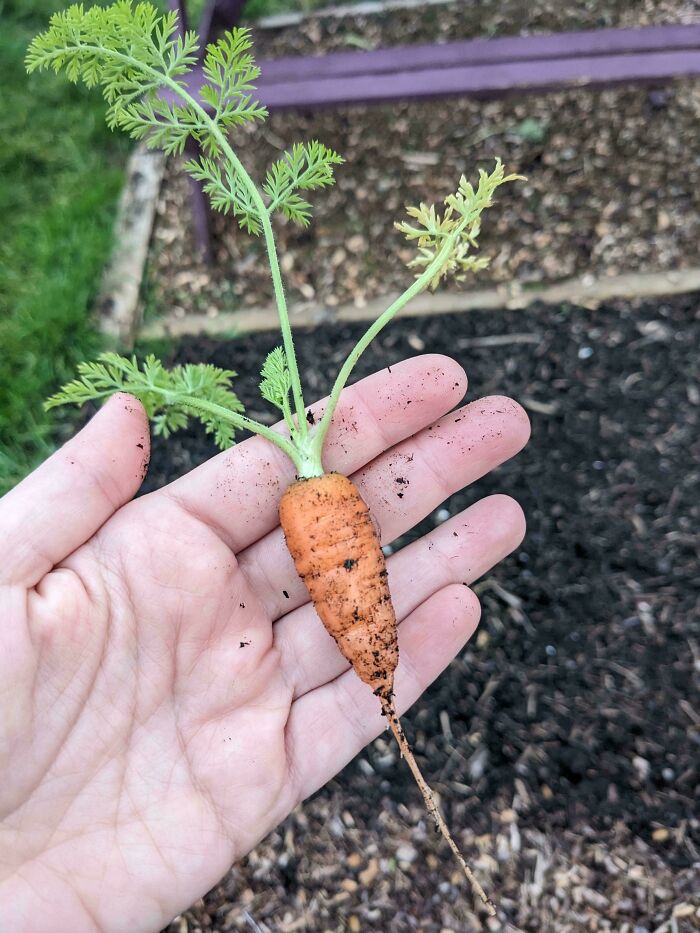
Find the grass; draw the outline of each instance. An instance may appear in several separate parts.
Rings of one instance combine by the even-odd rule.
[[[0,248],[0,492],[7,490],[51,450],[61,432],[61,424],[42,412],[42,400],[73,372],[76,362],[93,354],[99,344],[89,314],[111,243],[111,231],[129,142],[105,128],[101,98],[51,75],[26,76],[23,63],[26,48],[33,35],[45,27],[51,13],[66,5],[57,0],[0,0],[0,85],[4,101],[0,114],[0,215],[4,220]]]
[[[353,0],[248,0],[245,9],[245,17],[248,19],[292,11],[297,12],[307,12],[324,7],[342,5],[353,2]]]

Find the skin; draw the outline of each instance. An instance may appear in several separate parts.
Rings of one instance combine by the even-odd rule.
[[[157,930],[212,886],[302,800],[318,789],[385,728],[376,699],[350,669],[315,615],[285,547],[277,521],[278,501],[294,470],[270,443],[254,438],[216,457],[168,487],[133,501],[148,459],[148,426],[141,407],[131,396],[113,397],[82,431],[0,502],[0,866],[0,930]],[[452,412],[467,389],[460,366],[445,357],[422,356],[383,371],[345,391],[328,440],[325,467],[352,475],[388,542],[420,520],[446,498],[518,452],[528,439],[528,417],[507,398],[486,398]],[[471,582],[519,545],[524,533],[523,513],[511,498],[494,496],[482,500],[388,560],[389,581],[399,622],[400,661],[396,681],[396,707],[402,713],[461,649],[477,625],[479,602],[464,582]],[[397,497],[396,475],[408,480]]]

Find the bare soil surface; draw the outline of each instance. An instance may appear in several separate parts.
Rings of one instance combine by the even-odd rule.
[[[522,502],[530,528],[521,549],[476,586],[485,610],[478,634],[405,718],[406,730],[426,776],[440,792],[449,824],[511,924],[532,931],[686,932],[700,928],[700,826],[698,807],[700,744],[700,576],[697,563],[700,510],[700,293],[651,303],[616,302],[594,313],[580,308],[533,308],[496,315],[482,312],[395,322],[361,359],[358,377],[425,349],[455,355],[471,376],[468,400],[489,393],[508,393],[530,409],[533,439],[523,455],[452,499],[423,522],[416,535],[492,491],[510,493]],[[169,930],[356,931],[422,931],[430,933],[507,929],[481,920],[446,847],[433,832],[407,768],[385,734],[292,816]],[[222,345],[200,338],[181,343],[177,361],[210,361],[239,371],[238,390],[252,414],[268,418],[255,390],[260,359],[276,343],[273,334],[257,334]],[[301,368],[310,399],[328,390],[333,372],[362,330],[354,327],[322,328],[298,335]],[[214,453],[199,432],[155,442],[147,489],[161,485]]]
[[[462,172],[474,178],[477,167],[491,168],[497,155],[529,181],[501,190],[495,209],[484,220],[481,247],[493,264],[476,279],[481,286],[515,280],[523,285],[587,274],[602,276],[632,271],[666,270],[696,265],[700,227],[700,158],[696,133],[700,111],[700,83],[683,81],[656,87],[627,86],[595,92],[576,90],[482,102],[461,98],[272,115],[264,127],[237,133],[234,144],[256,177],[293,142],[318,137],[348,160],[338,169],[336,188],[311,194],[317,213],[310,229],[279,222],[278,246],[290,299],[333,307],[350,301],[360,306],[373,296],[405,288],[412,278],[404,265],[415,253],[393,228],[409,203],[440,201],[455,188]],[[695,0],[554,3],[489,0],[479,4],[460,3],[342,19],[315,17],[293,28],[259,31],[256,39],[261,57],[504,34],[690,21],[700,16]],[[171,161],[161,196],[147,279],[146,308],[215,316],[221,311],[270,302],[272,293],[261,243],[240,232],[234,219],[216,213],[212,219],[215,265],[209,268],[198,260],[192,233],[188,182],[176,161]]]

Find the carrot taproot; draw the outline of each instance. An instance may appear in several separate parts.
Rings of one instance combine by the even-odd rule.
[[[327,473],[319,477],[298,480],[285,491],[280,504],[280,520],[296,569],[307,588],[321,621],[357,674],[378,696],[391,697],[398,658],[398,644],[395,614],[389,591],[384,557],[367,507],[351,480],[341,474]]]
[[[390,594],[384,555],[369,509],[352,481],[339,473],[326,473],[317,477],[299,479],[287,488],[280,502],[279,513],[288,548],[322,623],[360,679],[372,689],[380,701],[383,712],[421,792],[436,826],[452,849],[475,893],[493,916],[497,911],[459,851],[440,812],[436,801],[416,762],[403,732],[393,701],[394,677],[399,658],[396,616]]]

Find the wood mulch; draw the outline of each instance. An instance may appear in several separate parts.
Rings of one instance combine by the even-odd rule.
[[[455,187],[462,172],[473,176],[478,166],[490,168],[497,155],[529,181],[500,191],[496,207],[484,221],[481,252],[493,258],[491,268],[477,277],[479,287],[516,280],[523,286],[585,274],[602,276],[634,271],[666,270],[696,265],[700,226],[700,161],[697,157],[697,127],[700,114],[700,83],[681,81],[664,87],[626,87],[594,92],[576,90],[487,102],[459,99],[272,115],[263,128],[237,134],[235,142],[244,162],[258,173],[294,141],[316,137],[337,149],[348,161],[338,169],[336,188],[313,195],[316,217],[308,230],[281,221],[278,226],[278,247],[290,299],[331,308],[349,302],[361,306],[376,295],[405,288],[411,277],[404,264],[414,253],[392,227],[409,203],[440,200]],[[260,31],[257,40],[262,56],[511,33],[685,21],[698,15],[696,5],[681,1],[558,4],[550,1],[489,3],[475,5],[463,3],[339,19],[312,18],[293,28]],[[214,317],[237,307],[266,304],[273,296],[261,243],[241,233],[230,216],[213,215],[215,264],[210,268],[198,261],[191,227],[187,181],[173,160],[162,189],[145,290],[146,311],[197,312]]]

